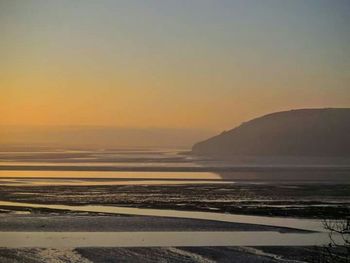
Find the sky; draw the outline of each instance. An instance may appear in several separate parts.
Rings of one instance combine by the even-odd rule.
[[[232,128],[242,122],[261,115],[276,111],[300,108],[331,107],[350,107],[350,1],[346,0],[210,0],[149,0],[145,1],[89,0],[0,0],[0,125],[22,125],[26,126],[47,125],[87,125],[138,128],[196,129],[220,131]]]

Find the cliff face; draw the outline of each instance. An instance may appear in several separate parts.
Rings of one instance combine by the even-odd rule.
[[[350,156],[350,108],[344,108],[340,109],[304,109],[273,113],[247,122],[231,130],[193,145],[192,152],[196,154],[226,156],[234,155],[291,156]]]

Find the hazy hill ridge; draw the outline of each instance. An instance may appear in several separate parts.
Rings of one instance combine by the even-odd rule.
[[[244,123],[233,129],[198,143],[193,146],[192,151],[196,154],[229,156],[227,155],[251,155],[274,156],[282,155],[287,156],[350,156],[350,108],[330,108],[326,109],[301,109],[274,113],[263,116]]]

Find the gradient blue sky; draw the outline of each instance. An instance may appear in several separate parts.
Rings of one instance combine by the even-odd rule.
[[[133,127],[193,128],[219,130],[231,128],[243,121],[270,112],[295,108],[322,107],[350,107],[350,0],[242,0],[238,1],[176,0],[143,1],[75,0],[0,0],[0,93],[0,125],[99,125]]]

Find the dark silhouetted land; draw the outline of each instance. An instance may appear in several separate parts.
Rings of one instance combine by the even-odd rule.
[[[192,149],[193,153],[198,154],[220,156],[232,156],[236,155],[257,156],[328,156],[332,157],[337,156],[350,156],[350,108],[331,109],[304,109],[273,113],[248,121],[233,129],[216,136],[195,144]]]

